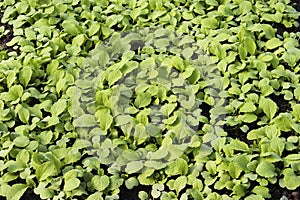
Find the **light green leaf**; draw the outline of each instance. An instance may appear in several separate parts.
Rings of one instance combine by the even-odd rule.
[[[247,102],[243,104],[240,109],[240,112],[245,112],[243,113],[250,112],[254,112],[256,110],[256,106],[251,102]]]
[[[74,39],[73,38],[72,45],[77,46],[81,46],[85,41],[85,35],[83,34],[79,34],[81,35],[77,35]]]
[[[25,36],[26,36],[28,40],[35,40],[36,38],[36,32],[31,29],[33,28],[26,28],[25,31]]]
[[[182,176],[178,177],[176,180],[175,178],[174,187],[175,189],[177,194],[179,194],[180,191],[186,187],[187,181],[187,177],[185,176]]]
[[[133,162],[128,163],[125,169],[125,172],[129,174],[137,173],[144,167],[144,163],[141,161],[131,161]]]
[[[101,67],[105,67],[108,63],[110,59],[110,58],[109,54],[105,51],[106,50],[100,49],[99,57],[98,60],[100,61],[98,61]]]
[[[50,110],[50,111],[53,117],[54,116],[58,116],[65,111],[66,107],[67,107],[67,103],[65,99],[59,99],[58,101],[53,104]]]
[[[273,38],[267,41],[265,46],[266,46],[267,49],[274,49],[282,45],[283,43],[280,39],[276,38]]]
[[[151,160],[147,160],[146,162],[145,160],[144,166],[148,168],[152,168],[158,170],[163,168],[166,167],[166,163],[162,162],[155,161]]]
[[[14,71],[10,71],[9,73],[8,71],[7,78],[7,87],[10,88],[16,79],[17,77],[16,76],[16,72]]]
[[[202,26],[205,28],[210,29],[214,29],[218,27],[219,25],[219,23],[217,19],[212,17],[208,18],[204,18],[201,22]]]
[[[71,178],[67,180],[65,180],[65,184],[63,190],[66,191],[71,191],[77,188],[77,186],[78,188],[80,184],[80,180],[77,178],[71,177],[73,178]]]
[[[293,109],[292,113],[294,117],[295,117],[297,121],[300,121],[300,104],[296,104],[291,108]]]
[[[30,115],[30,114],[29,110],[23,107],[21,107],[18,111],[18,115],[21,121],[25,123],[28,123]]]
[[[111,86],[112,85],[122,78],[122,72],[119,70],[115,70],[111,72],[110,72],[108,76],[108,84]]]
[[[269,189],[267,187],[261,186],[255,186],[253,190],[251,191],[254,193],[258,195],[260,195],[265,198],[270,198],[271,196],[269,192]]]
[[[122,126],[130,122],[131,120],[129,115],[120,115],[116,117],[115,120],[116,124],[115,122],[115,126]]]
[[[294,91],[294,95],[297,100],[300,101],[300,87],[297,87]]]
[[[245,151],[249,150],[249,149],[248,145],[244,142],[241,141],[237,139],[233,140],[232,140],[229,145],[230,145],[230,148],[238,151]]]
[[[88,30],[88,33],[89,37],[90,37],[96,34],[100,29],[100,27],[101,27],[99,22],[93,21],[92,22],[92,23]]]
[[[134,103],[136,107],[140,108],[148,106],[151,102],[151,97],[152,95],[150,93],[146,92],[144,93],[142,93],[138,94],[137,98],[136,98]]]
[[[45,189],[45,185],[43,185],[40,183],[38,188],[35,188],[34,191],[36,194],[39,194],[41,199],[48,199],[52,198],[55,194],[56,193],[52,190],[54,189],[46,188]]]
[[[271,149],[280,156],[281,156],[283,151],[285,147],[285,144],[286,142],[284,138],[273,137],[271,140],[270,145]]]
[[[41,181],[45,180],[50,177],[53,176],[57,175],[58,172],[56,167],[54,163],[49,161],[42,164],[42,165],[37,168],[36,172],[36,176],[37,180]]]
[[[251,38],[247,37],[246,39],[245,37],[244,45],[248,52],[252,55],[254,55],[256,51],[256,45],[255,41]]]
[[[140,185],[139,184],[138,180],[134,177],[131,177],[125,181],[125,184],[126,188],[130,190],[136,186]]]
[[[66,32],[73,36],[76,36],[82,33],[84,33],[84,30],[83,29],[76,20],[72,19],[68,19],[66,20],[62,23],[62,27],[64,28]]]
[[[25,184],[15,184],[11,186],[9,190],[9,196],[8,194],[7,199],[12,200],[17,200],[21,199],[21,198],[27,189],[29,187]]]
[[[294,171],[292,169],[288,168],[284,170],[283,171],[283,176],[284,174],[283,182],[285,187],[290,190],[294,190],[300,186],[300,177],[296,175]]]
[[[105,131],[109,129],[110,128],[112,123],[113,123],[113,118],[111,114],[110,115],[110,111],[111,110],[103,108],[105,109],[101,109],[97,111],[95,115],[97,119],[97,120],[100,124],[100,128]]]
[[[253,194],[249,195],[249,196],[244,199],[246,200],[266,200],[260,195],[256,195]]]
[[[141,8],[136,8],[132,10],[130,14],[130,17],[134,20],[140,15],[142,11]]]
[[[93,177],[91,181],[92,184],[95,189],[99,191],[103,191],[104,190],[109,186],[110,182],[110,178],[106,175],[101,176],[97,175]]]
[[[24,136],[20,136],[16,138],[15,138],[13,142],[14,142],[17,147],[24,147],[28,145],[30,141],[28,137]]]
[[[269,119],[273,119],[277,111],[277,104],[272,100],[271,99],[262,97],[260,100],[259,105],[260,109],[261,107],[262,109]]]
[[[64,78],[60,79],[59,79],[56,84],[56,92],[59,94],[62,89],[66,86],[67,80]]]
[[[183,60],[180,56],[177,55],[173,57],[172,60],[172,66],[178,70],[182,72],[185,68]]]
[[[256,169],[257,174],[263,177],[270,178],[276,176],[275,167],[273,164],[266,161],[263,161],[259,163]]]
[[[218,4],[219,6],[218,1],[214,0],[205,0],[206,4],[213,6],[218,6]]]
[[[77,118],[73,121],[73,125],[76,127],[92,127],[97,125],[97,123],[95,117],[93,115],[85,114]]]
[[[152,153],[151,158],[151,159],[155,160],[159,160],[166,157],[168,155],[168,151],[164,148],[160,147],[162,148],[160,148],[156,151]]]
[[[103,200],[102,193],[99,192],[95,192],[95,193],[89,196],[86,200]]]
[[[240,58],[243,60],[245,60],[247,56],[247,51],[245,47],[243,46],[239,46],[238,50]]]
[[[247,123],[251,123],[257,120],[257,115],[252,113],[245,113],[245,114],[241,116],[242,121]]]

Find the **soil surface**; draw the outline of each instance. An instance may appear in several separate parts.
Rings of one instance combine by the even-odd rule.
[[[3,26],[5,27],[5,30],[9,30],[9,33],[0,38],[0,51],[1,49],[6,50],[9,52],[10,52],[14,51],[13,47],[8,47],[7,44],[9,42],[13,39],[14,35],[13,34],[13,27],[7,23],[3,24],[1,21],[2,17],[3,17],[3,13],[1,11],[0,13],[0,27]]]
[[[269,199],[276,200],[280,200],[281,197],[284,196],[288,198],[288,200],[300,200],[300,188],[296,190],[292,191],[282,188],[278,184],[274,184],[269,186],[270,193],[272,197]],[[151,190],[151,187],[143,186],[139,186],[135,187],[131,190],[128,190],[124,185],[120,189],[120,200],[139,200],[138,195],[139,191],[144,191],[150,194]],[[6,30],[9,30],[9,33],[1,38],[0,39],[0,50],[2,49],[8,51],[8,52],[15,51],[13,47],[8,47],[7,44],[9,42],[13,39],[14,35],[12,26],[6,23],[4,25],[1,21],[3,14],[1,11],[0,14],[0,26],[4,26]],[[247,139],[243,139],[245,135],[241,134],[240,126],[233,127],[223,127],[228,132],[230,137],[237,138],[249,144],[251,143]],[[279,108],[279,112],[285,112],[290,110],[290,106],[288,102],[281,97],[270,96],[277,104]],[[300,29],[300,27],[287,28],[281,24],[273,24],[273,27],[277,28],[277,33],[282,35],[284,31],[291,32],[298,32]],[[20,200],[41,200],[39,196],[34,193],[33,189],[28,189]],[[300,4],[299,0],[291,0],[290,6],[291,4],[296,10],[300,12]],[[247,124],[250,128],[254,128],[257,124]],[[204,109],[204,115],[208,115],[207,109]],[[0,196],[0,200],[5,200],[5,198]],[[300,18],[299,23],[300,25]]]

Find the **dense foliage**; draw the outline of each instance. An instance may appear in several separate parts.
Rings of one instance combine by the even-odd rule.
[[[300,87],[299,12],[299,5],[289,0],[177,0],[171,1],[159,0],[2,0],[0,6],[0,196],[12,200],[28,198],[105,200],[120,199],[181,199],[243,199],[250,200],[299,198],[300,178]]]

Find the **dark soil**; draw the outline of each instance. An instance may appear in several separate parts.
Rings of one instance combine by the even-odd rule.
[[[152,186],[145,186],[141,185],[137,186],[130,190],[127,189],[125,185],[124,185],[120,187],[120,191],[119,196],[120,200],[141,200],[138,197],[138,193],[141,191],[146,191],[144,192],[148,193],[149,199],[150,200],[151,194],[150,196]]]
[[[1,38],[0,39],[0,50],[2,49],[7,51],[10,52],[15,51],[13,47],[11,47],[7,46],[7,43],[11,41],[13,38],[14,37],[13,32],[13,27],[7,23],[3,24],[1,21],[2,17],[3,17],[3,13],[1,11],[0,14],[0,26],[4,26],[6,30],[9,30],[9,33]]]
[[[36,195],[33,190],[34,189],[27,189],[27,190],[20,200],[40,200],[42,199],[38,196],[40,195]]]
[[[289,102],[290,101],[285,100],[283,95],[276,96],[275,94],[271,94],[269,97],[276,103],[279,109],[278,111],[281,113],[287,112],[291,110],[291,106]]]
[[[34,189],[29,188],[31,189],[27,189],[23,196],[22,196],[20,200],[40,200],[42,199],[38,196],[40,195],[36,195],[33,190]],[[0,196],[0,200],[7,200],[5,199],[7,198]]]
[[[299,200],[300,198],[300,188],[297,190],[292,191],[284,189],[279,186],[279,184],[273,184],[275,185],[270,185],[269,188],[271,196],[271,198],[269,199],[275,200],[279,200],[284,196],[288,198],[288,200]]]

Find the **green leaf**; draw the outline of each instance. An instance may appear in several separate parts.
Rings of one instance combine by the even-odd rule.
[[[218,27],[219,25],[219,23],[217,19],[212,17],[208,17],[210,18],[206,18],[201,21],[202,27],[205,28],[210,29],[214,29]]]
[[[111,86],[122,78],[122,72],[119,70],[114,70],[114,71],[109,73],[108,78],[108,82],[109,86]]]
[[[239,3],[239,7],[241,15],[243,15],[247,14],[252,10],[252,6],[253,6],[251,2],[247,1],[241,1],[241,3]]]
[[[110,182],[110,178],[106,175],[101,176],[97,175],[93,177],[91,181],[92,184],[95,189],[99,191],[103,191],[104,190],[109,186]]]
[[[254,193],[258,195],[260,195],[265,198],[270,198],[271,196],[269,193],[269,189],[267,187],[261,186],[255,186],[253,190],[251,191]]]
[[[9,73],[8,71],[7,78],[7,87],[10,88],[16,79],[17,77],[16,76],[16,72],[14,71],[10,71]]]
[[[67,103],[65,99],[59,99],[58,101],[53,104],[50,110],[50,111],[53,117],[54,116],[58,116],[65,111],[66,107],[67,107]]]
[[[105,67],[108,63],[110,59],[110,58],[109,54],[105,51],[106,50],[100,49],[98,61],[101,67]]]
[[[295,174],[295,173],[292,169],[288,168],[283,170],[283,176],[284,174],[283,182],[285,187],[290,190],[294,190],[300,186],[300,177]]]
[[[40,183],[38,187],[34,189],[34,193],[40,195],[40,198],[43,199],[48,199],[52,198],[55,194],[56,193],[52,190],[54,189],[46,188],[44,187],[47,185]]]
[[[245,114],[241,116],[242,121],[247,123],[251,123],[257,120],[257,115],[252,113],[245,113]]]
[[[146,92],[144,93],[142,93],[138,94],[137,98],[135,100],[134,105],[139,108],[145,107],[149,105],[151,102],[151,97],[152,95],[150,93]]]
[[[140,199],[141,200],[148,200],[149,198],[149,196],[147,192],[143,191],[139,191],[138,196]]]
[[[92,23],[88,30],[88,33],[89,37],[90,37],[96,34],[100,29],[100,27],[101,27],[99,22],[93,21],[92,22]]]
[[[172,66],[178,70],[182,72],[185,68],[183,60],[180,56],[177,55],[173,57],[172,60]]]
[[[63,190],[66,191],[71,191],[77,188],[77,186],[78,188],[80,184],[80,180],[78,178],[74,178],[75,177],[65,180],[65,184]]]
[[[138,180],[134,177],[131,177],[125,181],[125,184],[126,188],[130,190],[135,187],[139,185],[139,184]]]
[[[273,137],[271,140],[270,145],[271,149],[280,156],[281,156],[285,147],[286,142],[284,138]]]
[[[160,148],[156,151],[151,154],[151,159],[155,160],[159,160],[164,158],[168,155],[168,151],[164,148],[160,147],[162,148]]]
[[[129,123],[131,120],[131,119],[129,115],[120,115],[116,117],[115,120],[115,126],[122,126]]]
[[[95,117],[96,115],[97,120],[100,124],[100,128],[105,131],[108,130],[111,126],[113,122],[113,118],[111,114],[110,115],[110,111],[111,110],[103,108],[105,109],[101,109],[96,112]]]
[[[300,121],[300,104],[295,104],[292,108],[293,111],[292,112],[293,116],[295,117],[297,121]]]
[[[243,113],[250,112],[254,112],[256,110],[256,106],[251,102],[247,102],[243,104],[240,109],[240,112],[245,112]]]
[[[72,19],[69,19],[65,20],[62,24],[62,26],[66,32],[73,36],[76,36],[85,32],[84,31],[83,29],[76,20]]]
[[[13,142],[14,142],[17,147],[26,147],[29,143],[30,141],[28,137],[24,136],[18,136],[20,137],[16,137]]]
[[[18,111],[18,115],[21,121],[25,123],[28,123],[30,115],[30,114],[29,110],[23,107],[21,107]]]
[[[254,55],[256,51],[256,45],[255,41],[251,38],[247,37],[246,39],[245,37],[244,45],[248,52],[252,55]]]
[[[241,141],[237,139],[233,140],[232,140],[229,145],[230,145],[230,148],[234,150],[241,151],[248,151],[249,149],[248,145],[244,142]]]
[[[245,47],[241,45],[240,45],[238,49],[239,57],[240,55],[241,60],[245,60],[247,56],[247,51]]]
[[[11,186],[8,193],[7,199],[12,200],[17,200],[21,199],[21,198],[26,191],[28,187],[26,184],[15,184]]]
[[[263,177],[269,178],[273,177],[277,175],[275,171],[275,166],[273,164],[266,161],[263,161],[259,163],[256,169],[257,174]]]
[[[179,174],[182,175],[186,175],[188,172],[188,165],[187,161],[181,158],[180,158],[175,161],[176,165],[176,172],[177,170]]]
[[[97,125],[97,123],[95,117],[93,115],[85,114],[77,118],[73,121],[73,125],[76,127],[92,127]]]
[[[141,8],[137,8],[133,9],[130,13],[130,17],[134,20],[140,15],[142,11]]]
[[[48,161],[48,162],[43,163],[42,165],[37,168],[36,172],[36,176],[37,180],[41,181],[45,180],[50,177],[57,175],[57,172],[58,174],[57,168],[53,162]]]
[[[206,4],[213,6],[218,6],[218,4],[219,6],[218,1],[214,0],[205,0]]]
[[[273,119],[277,111],[277,104],[272,100],[271,99],[262,97],[260,100],[259,105],[260,109],[261,107],[262,109],[269,119]]]
[[[26,28],[25,31],[25,35],[28,40],[35,40],[36,38],[36,32],[31,29],[33,28]]]
[[[178,177],[176,180],[175,178],[174,187],[175,189],[177,194],[179,194],[180,191],[186,187],[187,181],[187,177],[185,176],[182,176]]]
[[[102,193],[98,192],[94,192],[96,193],[90,195],[86,200],[104,200],[102,196]]]
[[[131,161],[133,162],[128,163],[125,169],[125,172],[129,174],[137,173],[144,167],[144,163],[141,161]]]
[[[249,196],[244,199],[246,200],[266,200],[260,195],[256,195],[253,194],[249,195]]]
[[[78,35],[73,39],[72,44],[74,46],[81,46],[85,41],[85,35],[83,34],[79,34],[81,35]]]
[[[282,45],[283,43],[280,39],[276,38],[273,38],[267,41],[265,46],[266,46],[267,49],[274,49]]]

